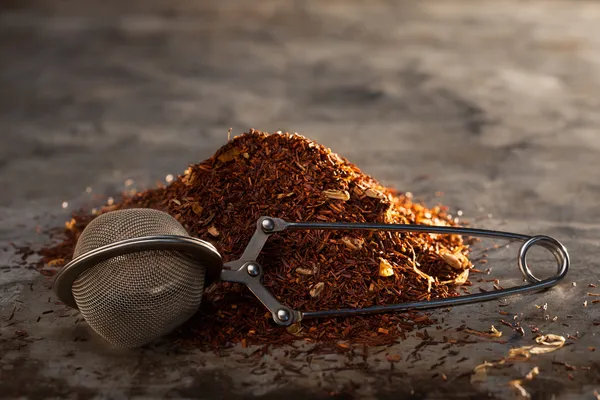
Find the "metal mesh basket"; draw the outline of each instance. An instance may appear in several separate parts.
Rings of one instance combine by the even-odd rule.
[[[187,320],[198,310],[204,289],[205,267],[185,254],[174,251],[152,250],[122,255],[108,259],[83,272],[73,283],[72,292],[78,307],[87,322],[99,335],[117,347],[138,347],[167,334]],[[75,250],[74,257],[103,246],[122,240],[154,235],[168,235],[189,236],[185,229],[170,215],[151,209],[126,209],[103,214],[92,221],[81,234]]]

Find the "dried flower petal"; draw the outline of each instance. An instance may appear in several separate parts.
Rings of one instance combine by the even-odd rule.
[[[557,350],[561,348],[567,340],[563,336],[552,334],[547,334],[536,338],[536,343],[541,345],[524,346],[519,348],[509,349],[509,357],[513,358],[521,356],[527,359],[533,354],[542,354],[552,352]]]
[[[297,267],[296,272],[302,275],[313,275],[314,273],[311,269],[303,268],[298,268]]]
[[[47,263],[47,266],[51,267],[60,266],[64,265],[65,261],[65,259],[61,258],[56,259],[52,260]]]
[[[379,191],[372,188],[369,188],[363,193],[367,196],[372,198],[385,199],[386,197],[384,194]]]
[[[320,296],[324,289],[325,285],[323,282],[319,282],[311,289],[309,293],[310,293],[311,297],[315,298]]]
[[[215,237],[218,237],[220,233],[219,232],[215,226],[210,226],[212,227],[209,227],[207,231],[208,231],[209,234]]]
[[[360,238],[343,237],[342,240],[343,244],[347,246],[349,249],[354,250],[361,250],[364,244],[364,239]]]
[[[324,190],[323,193],[325,196],[331,199],[335,199],[344,201],[348,201],[350,199],[350,195],[347,191],[343,190]]]
[[[390,262],[383,258],[380,258],[379,271],[379,276],[385,277],[389,277],[394,275],[394,272],[393,267]]]
[[[464,268],[463,267],[460,261],[454,254],[448,253],[444,253],[440,255],[446,263],[453,268],[458,270],[462,270]]]
[[[65,222],[65,228],[68,230],[72,231],[74,230],[76,225],[76,221],[75,218],[73,218],[70,220],[71,221]]]
[[[225,163],[230,161],[234,159],[240,154],[240,150],[235,147],[234,147],[223,153],[217,157],[220,162]]]
[[[203,207],[200,206],[199,203],[195,202],[192,205],[192,211],[197,215],[201,215],[203,210]]]
[[[294,335],[299,336],[300,333],[302,329],[302,326],[300,322],[295,322],[297,323],[292,324],[286,328],[286,331],[291,334]]]
[[[401,360],[401,356],[398,354],[389,354],[391,355],[387,355],[386,358],[389,362],[397,362]]]
[[[466,269],[455,278],[454,283],[454,284],[459,286],[465,284],[467,281],[469,277],[469,271],[470,270]]]

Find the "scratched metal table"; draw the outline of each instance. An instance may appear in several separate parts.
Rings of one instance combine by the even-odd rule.
[[[69,1],[38,3],[27,1],[3,2],[0,18],[0,323],[0,397],[60,397],[299,398],[310,397],[413,398],[513,398],[519,393],[506,382],[523,377],[536,365],[541,373],[523,386],[535,398],[593,398],[600,387],[600,305],[587,295],[600,280],[597,270],[600,230],[600,112],[600,3],[580,1],[549,2],[441,1],[327,1],[261,2],[225,1]],[[410,192],[432,204],[440,202],[460,211],[478,227],[555,236],[568,247],[574,265],[563,284],[542,294],[510,299],[503,308],[496,302],[436,311],[439,327],[411,332],[405,342],[352,359],[336,353],[307,356],[304,349],[271,349],[269,354],[248,357],[256,348],[226,350],[221,354],[181,351],[166,342],[138,350],[118,351],[105,346],[72,311],[54,303],[47,279],[21,263],[8,242],[42,244],[46,238],[39,230],[63,224],[72,208],[121,191],[129,178],[141,189],[208,157],[226,141],[229,126],[237,134],[249,129],[297,131],[325,144],[389,186]],[[532,328],[569,338],[561,350],[490,369],[485,380],[472,382],[472,369],[482,362],[503,359],[510,348],[534,344]],[[504,285],[518,274],[513,258],[504,253],[488,263]],[[461,327],[487,331],[492,324],[503,332],[502,341],[465,334]],[[525,337],[501,323],[499,319],[524,327]]]

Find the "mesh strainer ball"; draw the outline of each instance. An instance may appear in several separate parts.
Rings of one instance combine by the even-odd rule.
[[[220,265],[221,257],[212,245],[198,239],[191,238],[178,221],[165,212],[149,209],[127,209],[102,214],[91,222],[83,231],[76,245],[73,262],[63,268],[55,282],[58,295],[68,304],[72,297],[71,305],[77,307],[91,328],[113,345],[119,347],[137,347],[148,343],[172,331],[186,321],[199,309],[205,285],[207,265]]]

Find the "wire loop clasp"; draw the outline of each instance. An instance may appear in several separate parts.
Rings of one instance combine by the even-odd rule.
[[[570,266],[570,259],[566,248],[557,240],[548,236],[531,236],[508,232],[478,229],[422,225],[321,222],[287,222],[279,218],[261,217],[257,222],[257,227],[254,234],[240,259],[226,264],[221,274],[221,280],[247,284],[250,289],[272,314],[275,322],[280,325],[286,326],[306,318],[314,318],[356,315],[446,307],[492,300],[504,297],[538,291],[552,287],[565,277]],[[256,259],[270,235],[287,230],[350,230],[397,231],[448,234],[456,234],[465,236],[509,239],[523,242],[519,250],[517,263],[523,277],[529,284],[489,292],[472,294],[458,297],[358,308],[300,312],[285,306],[270,293],[262,284],[262,268],[259,275],[248,274],[247,266],[250,264],[257,266]],[[551,251],[557,262],[557,273],[547,279],[539,279],[532,273],[527,261],[527,254],[534,245],[539,245]]]

